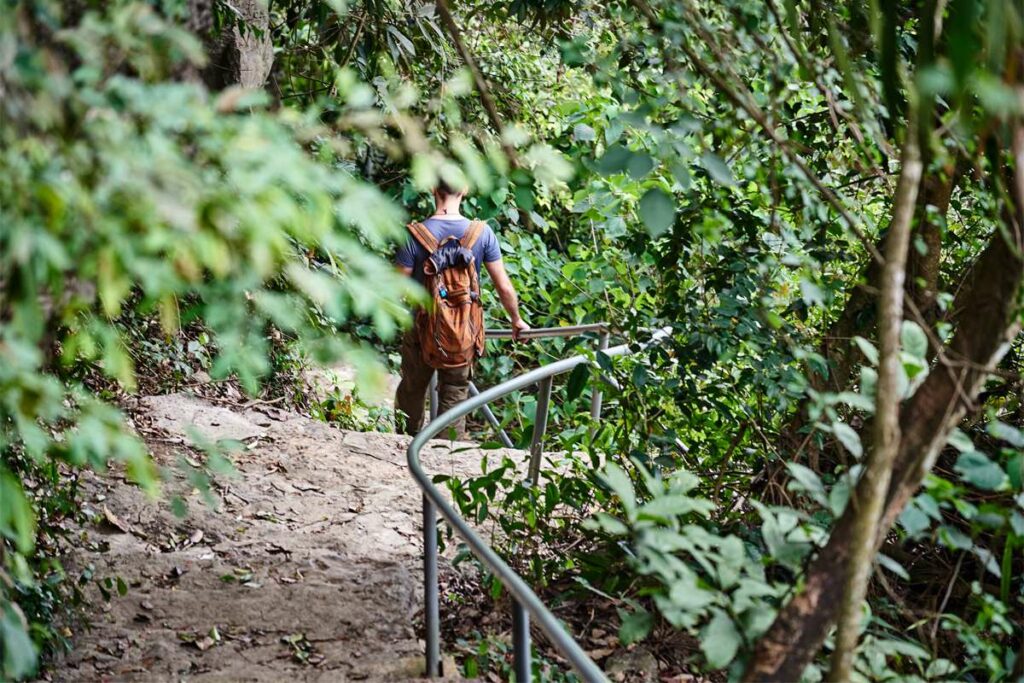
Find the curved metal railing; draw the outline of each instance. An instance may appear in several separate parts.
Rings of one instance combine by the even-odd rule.
[[[426,676],[433,677],[440,675],[440,632],[438,578],[437,513],[441,515],[456,533],[501,582],[513,599],[513,635],[514,669],[517,683],[531,681],[530,616],[586,682],[608,681],[602,671],[519,575],[464,521],[434,485],[420,463],[420,452],[427,442],[457,420],[501,397],[534,384],[540,386],[528,477],[530,481],[537,482],[548,406],[553,378],[591,361],[589,355],[576,355],[534,369],[482,392],[474,391],[470,398],[442,414],[433,418],[412,441],[407,452],[409,469],[423,493],[425,636],[426,648]],[[600,349],[610,357],[630,354],[628,343],[607,349],[608,327],[602,323],[594,325],[530,330],[521,337],[568,336],[596,331],[600,336]],[[591,416],[597,419],[601,406],[600,392],[595,388]],[[642,347],[655,343],[667,336],[668,330],[664,329],[656,332]],[[491,331],[488,336],[495,338],[511,338],[511,330]],[[500,430],[500,426],[492,413],[488,419]],[[505,445],[512,445],[505,435]]]

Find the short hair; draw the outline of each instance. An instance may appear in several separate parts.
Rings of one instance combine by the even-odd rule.
[[[453,196],[465,191],[466,188],[457,188],[447,182],[443,178],[438,180],[435,190],[441,197],[448,197]]]

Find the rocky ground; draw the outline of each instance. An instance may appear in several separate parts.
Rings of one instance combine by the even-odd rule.
[[[346,432],[268,405],[225,406],[185,393],[143,399],[154,432],[146,435],[158,463],[173,472],[160,501],[153,502],[115,470],[105,475],[86,474],[83,501],[93,522],[82,531],[85,538],[70,564],[76,573],[92,566],[88,592],[96,600],[91,628],[78,637],[75,651],[51,670],[54,680],[403,680],[422,672],[422,645],[415,626],[421,607],[421,498],[405,466],[406,438],[387,434]],[[233,440],[242,445],[231,457],[236,473],[216,479],[207,504],[189,476],[199,455],[184,446],[197,434],[211,441]],[[466,474],[478,472],[483,453],[463,444],[436,442],[424,454],[424,463],[433,473]],[[187,515],[177,517],[168,501],[177,495],[187,503]]]

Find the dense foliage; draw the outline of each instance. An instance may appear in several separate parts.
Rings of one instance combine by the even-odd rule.
[[[513,463],[448,485],[467,518],[496,522],[502,549],[540,591],[569,602],[605,601],[623,644],[643,642],[676,672],[723,670],[745,680],[819,679],[828,668],[846,567],[865,564],[848,545],[877,449],[872,433],[879,375],[890,358],[878,338],[876,304],[884,284],[880,262],[901,207],[912,216],[899,356],[900,442],[878,529],[878,553],[854,673],[861,678],[1015,680],[1023,670],[1024,445],[1018,326],[1024,192],[1024,108],[1021,103],[1024,15],[1011,0],[893,3],[792,1],[707,3],[471,1],[457,3],[117,1],[66,3],[6,2],[0,12],[0,522],[0,629],[5,677],[32,675],[36,648],[55,648],[72,588],[62,580],[60,520],[74,513],[75,468],[125,465],[139,484],[159,486],[142,444],[125,426],[117,399],[134,388],[150,343],[178,349],[183,373],[192,361],[255,392],[279,370],[282,345],[289,358],[326,360],[347,354],[372,372],[371,345],[386,353],[414,292],[386,263],[404,218],[429,209],[424,192],[441,177],[474,185],[465,212],[494,223],[527,319],[535,327],[607,320],[628,340],[671,326],[669,341],[621,363],[600,355],[558,386],[549,442],[558,462],[536,487],[517,480]],[[484,382],[591,346],[586,339],[493,348],[480,367]],[[208,66],[225,39],[267,50],[262,92],[226,85]],[[499,415],[520,444],[528,442],[536,399],[527,391],[500,407]],[[924,170],[908,205],[896,191],[913,151]],[[600,383],[607,399],[603,421],[591,425],[587,397]],[[667,653],[671,630],[696,635],[696,647]],[[497,658],[467,657],[467,673]],[[334,420],[335,407],[322,405],[313,413]]]

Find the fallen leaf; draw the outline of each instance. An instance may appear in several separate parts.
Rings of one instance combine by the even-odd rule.
[[[217,642],[211,637],[207,636],[203,638],[195,641],[192,643],[201,651],[205,651],[214,646]]]
[[[131,533],[131,526],[119,519],[105,504],[103,507],[104,521],[111,526],[123,533]]]

